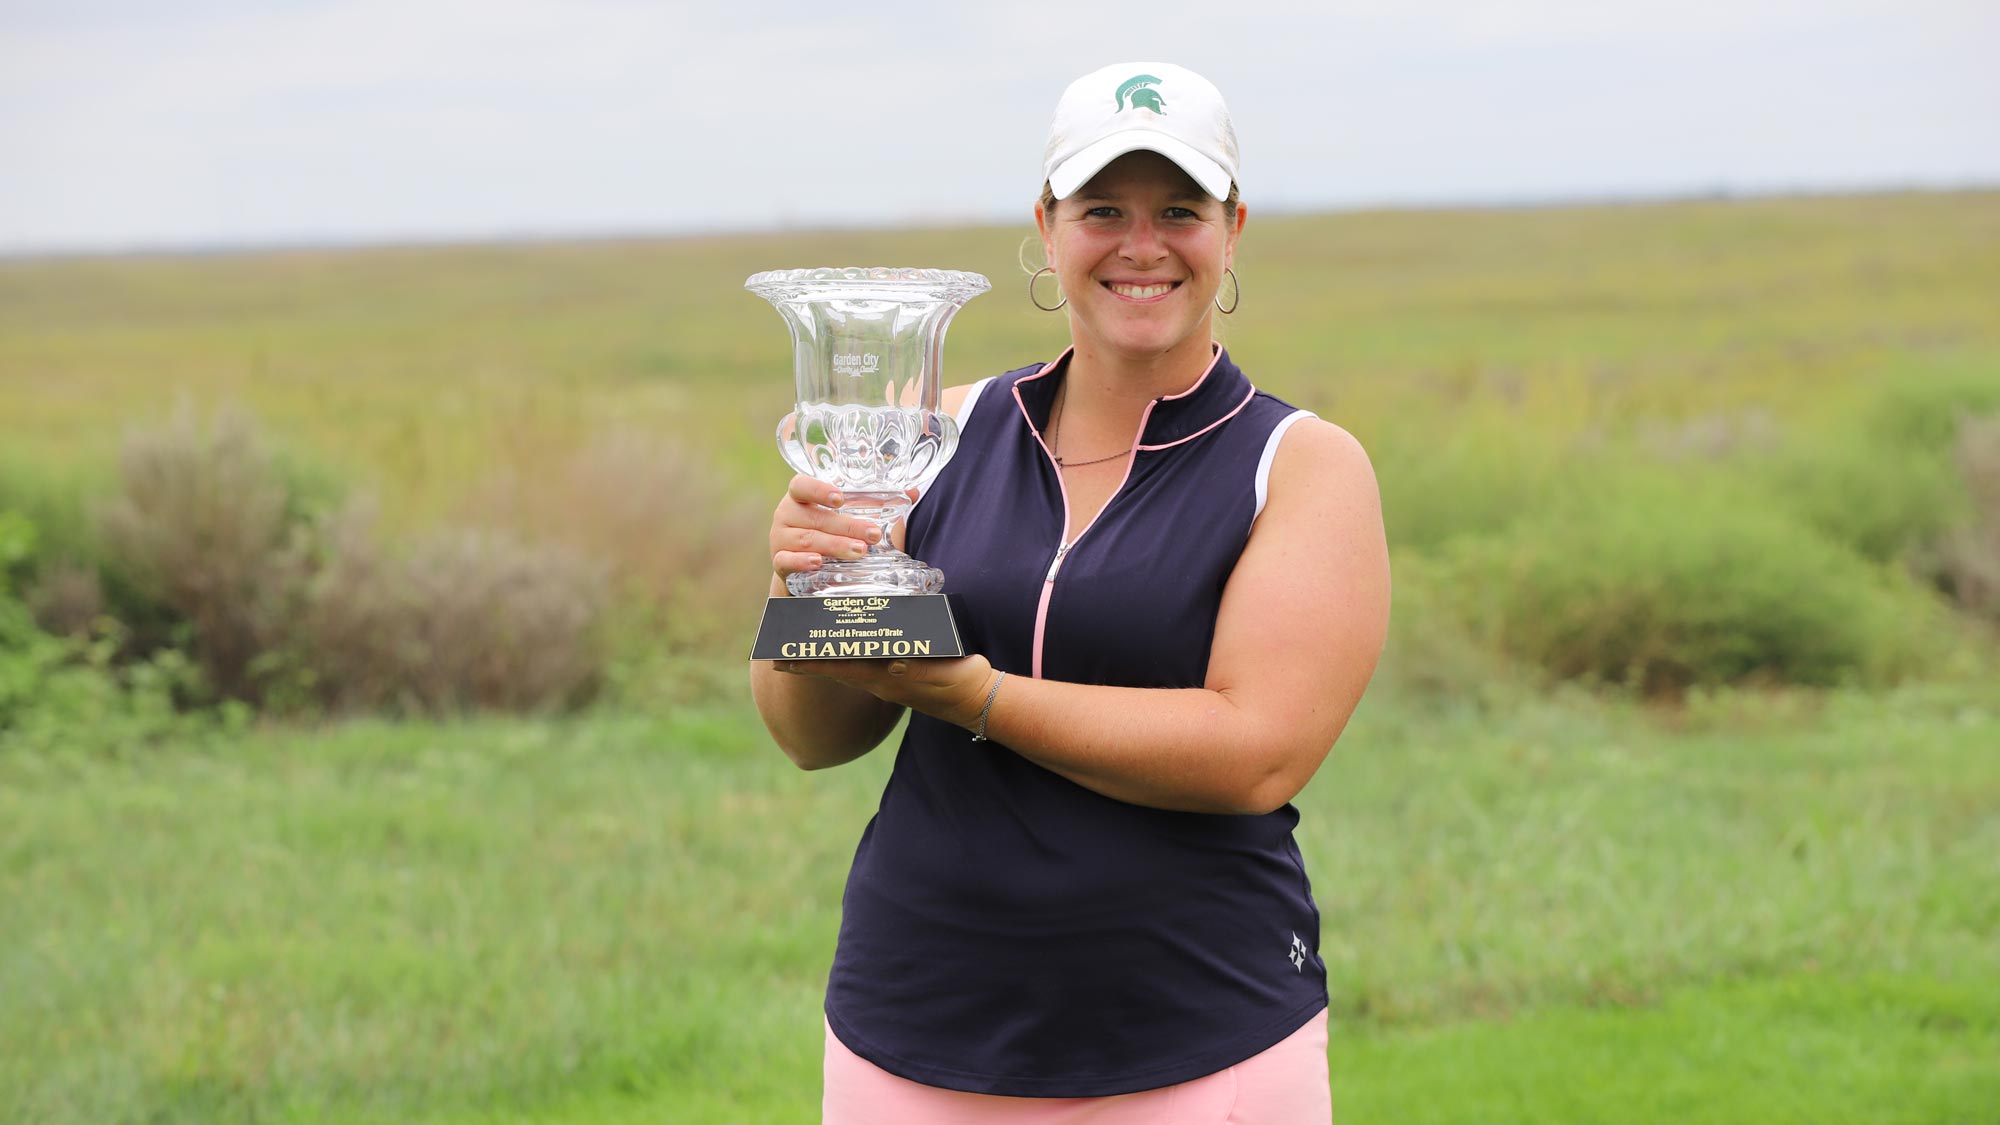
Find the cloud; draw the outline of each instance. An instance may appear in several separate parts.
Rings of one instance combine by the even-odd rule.
[[[1630,0],[1626,3],[1246,0],[1233,6],[1158,0],[1138,19],[1130,5],[1076,3],[1027,15],[986,5],[839,7],[799,0],[729,5],[602,0],[347,0],[295,3],[12,2],[0,20],[0,247],[688,227],[1025,215],[1053,102],[1069,78],[1119,57],[1181,60],[1227,90],[1246,149],[1245,178],[1252,200],[1289,206],[1403,200],[2000,175],[2000,83],[1982,45],[2000,41],[2000,6],[1971,2]]]

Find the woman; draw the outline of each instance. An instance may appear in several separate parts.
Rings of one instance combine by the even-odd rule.
[[[841,765],[876,747],[907,708],[913,715],[880,807],[856,851],[827,998],[825,1121],[1301,1122],[1327,1119],[1325,970],[1317,955],[1318,916],[1291,831],[1298,819],[1291,803],[1337,739],[1371,676],[1386,633],[1390,583],[1377,489],[1366,454],[1347,432],[1254,389],[1210,333],[1248,212],[1236,199],[1236,142],[1219,91],[1197,75],[1163,63],[1105,67],[1071,84],[1056,112],[1035,218],[1074,341],[1058,359],[945,392],[963,433],[957,453],[910,514],[906,550],[944,570],[971,656],[948,661],[790,661],[753,666],[755,697],[775,741],[803,769]],[[864,552],[869,525],[840,513],[834,489],[801,475],[776,510],[771,535],[776,597],[786,574]]]

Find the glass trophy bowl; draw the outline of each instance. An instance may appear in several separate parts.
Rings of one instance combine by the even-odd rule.
[[[967,301],[990,288],[989,280],[980,274],[932,269],[848,267],[761,272],[746,279],[745,288],[771,302],[785,320],[794,343],[795,409],[779,422],[776,441],[791,467],[841,489],[846,499],[841,511],[874,521],[882,535],[861,560],[827,559],[820,570],[789,575],[785,583],[793,596],[937,594],[944,575],[892,546],[890,535],[912,504],[907,490],[924,488],[950,459],[958,441],[956,422],[939,408],[942,385],[942,349],[948,322]]]

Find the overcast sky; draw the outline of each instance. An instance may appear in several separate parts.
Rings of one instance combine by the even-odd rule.
[[[2000,182],[2000,0],[1334,0],[1139,0],[1005,4],[585,0],[0,0],[0,251],[621,233],[1023,218],[1040,180],[1040,153],[1055,100],[1072,77],[1116,60],[1172,60],[1210,76],[1227,96],[1243,146],[1242,189],[1251,206],[1273,209]]]

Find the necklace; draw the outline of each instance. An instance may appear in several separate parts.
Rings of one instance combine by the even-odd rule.
[[[1049,430],[1049,453],[1059,468],[1080,467],[1102,463],[1129,455],[1130,449],[1095,459],[1082,461],[1066,461],[1059,455],[1059,431],[1060,415],[1066,394],[1067,375],[1059,388]]]

